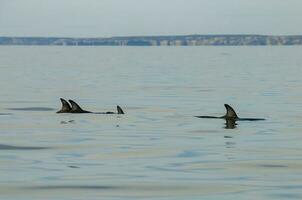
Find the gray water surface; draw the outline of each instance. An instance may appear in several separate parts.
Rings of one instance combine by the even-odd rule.
[[[0,198],[8,200],[17,199],[155,199],[187,199],[217,199],[221,200],[248,199],[302,199],[302,98],[301,85],[302,47],[44,47],[0,46],[0,173]],[[116,105],[120,105],[125,111],[126,115],[64,114],[54,113],[61,107],[59,97],[76,100],[84,109],[97,112],[116,111]],[[235,108],[239,116],[267,118],[258,122],[238,121],[235,129],[225,129],[225,121],[218,119],[198,119],[193,116],[200,115],[222,116],[225,112],[224,103],[228,103]]]

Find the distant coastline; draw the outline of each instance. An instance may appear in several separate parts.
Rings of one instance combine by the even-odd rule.
[[[86,38],[52,37],[0,37],[0,45],[34,45],[67,46],[258,46],[281,45],[302,45],[302,35],[288,35],[284,36],[262,35],[178,35],[176,36],[139,36],[121,37],[99,38]]]

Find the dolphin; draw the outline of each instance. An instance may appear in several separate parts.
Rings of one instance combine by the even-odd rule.
[[[228,121],[228,122],[243,121],[255,121],[266,120],[263,118],[239,118],[235,111],[232,107],[227,104],[224,104],[224,105],[226,109],[226,113],[225,115],[220,117],[210,116],[195,116],[195,117],[199,118],[203,118],[220,119],[224,119]]]
[[[67,100],[70,102],[68,103],[65,99],[61,98],[60,98],[62,105],[62,106],[61,110],[57,111],[57,113],[86,113],[103,114],[124,114],[124,112],[120,106],[117,106],[117,112],[93,112],[85,110],[82,109],[76,102],[72,100]]]
[[[71,107],[67,101],[65,99],[61,98],[60,99],[60,100],[62,104],[62,106],[60,110],[55,113],[70,113],[71,111]]]
[[[124,114],[124,112],[121,107],[117,105],[117,114]]]
[[[72,100],[67,100],[70,102],[71,106],[70,114],[71,113],[92,113],[92,112],[84,110],[75,102]]]

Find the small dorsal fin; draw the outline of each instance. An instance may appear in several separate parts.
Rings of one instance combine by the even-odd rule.
[[[118,104],[117,106],[117,110],[118,114],[124,114],[124,112],[120,106]]]
[[[80,113],[87,112],[83,110],[77,103],[72,100],[69,100],[69,101],[71,105],[71,112],[78,113]]]
[[[224,105],[226,109],[226,116],[225,114],[224,118],[229,119],[238,119],[238,117],[236,113],[232,107],[227,104],[224,104]]]
[[[67,113],[71,111],[71,107],[67,101],[65,99],[61,98],[60,98],[62,105],[61,109],[58,111],[56,112],[59,113]]]

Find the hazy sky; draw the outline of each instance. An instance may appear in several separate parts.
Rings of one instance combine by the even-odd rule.
[[[136,35],[202,34],[302,34],[302,0],[0,0],[0,36],[61,36],[84,37],[99,37]]]

